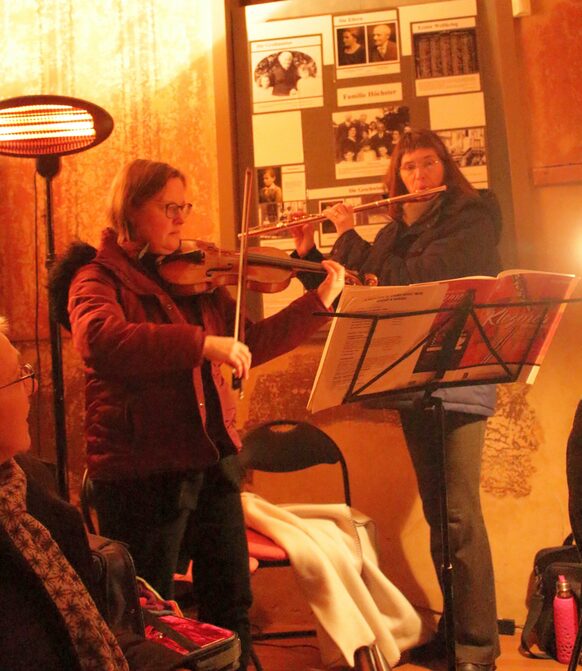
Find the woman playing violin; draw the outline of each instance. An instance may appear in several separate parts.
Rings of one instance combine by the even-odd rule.
[[[174,253],[180,246],[183,223],[192,208],[186,201],[186,181],[183,174],[168,164],[136,159],[121,171],[112,185],[109,212],[110,227],[104,230],[99,250],[77,246],[61,264],[62,274],[72,277],[68,293],[68,311],[73,341],[84,362],[86,378],[86,434],[89,476],[93,482],[100,533],[128,543],[139,574],[166,598],[172,598],[172,576],[177,569],[181,550],[194,561],[194,588],[200,619],[237,631],[242,643],[241,669],[245,669],[250,649],[250,630],[247,612],[251,602],[246,541],[234,456],[242,444],[235,430],[235,404],[220,371],[222,363],[232,368],[240,378],[246,378],[251,367],[291,350],[317,330],[327,319],[312,313],[328,311],[344,285],[344,270],[337,262],[325,262],[326,276],[321,285],[267,320],[246,324],[244,344],[231,336],[236,315],[234,302],[224,287],[193,296],[173,296],[157,271],[157,258]]]
[[[415,202],[390,204],[390,221],[379,233],[372,244],[362,239],[354,229],[353,209],[349,205],[339,204],[323,212],[336,226],[338,236],[330,257],[363,274],[374,274],[381,285],[402,285],[475,275],[496,275],[501,268],[497,250],[500,222],[497,207],[480,196],[462,174],[439,137],[430,130],[414,130],[403,134],[393,152],[386,183],[391,198],[411,192],[419,195]],[[457,671],[492,671],[499,650],[492,560],[479,497],[480,467],[486,420],[495,408],[495,387],[490,385],[444,389],[436,393],[443,398],[446,417],[445,444],[450,525],[449,532],[453,569]],[[433,426],[409,395],[400,405],[403,430],[416,473],[425,515],[430,527],[431,550],[437,574],[441,565],[441,544],[439,510],[439,483],[436,477],[438,458],[431,450]],[[297,253],[302,258],[317,261],[324,257],[314,248],[313,231],[306,227],[294,229]],[[423,198],[423,191],[447,185],[446,192]],[[432,650],[438,655],[444,649],[438,636]],[[318,280],[299,274],[304,284],[313,286]]]

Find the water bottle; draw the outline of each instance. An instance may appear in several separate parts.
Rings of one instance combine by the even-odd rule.
[[[571,589],[570,584],[562,574],[558,578],[556,586],[556,594],[553,601],[553,611],[557,658],[560,663],[568,664],[570,660],[578,628],[578,612],[576,600]]]

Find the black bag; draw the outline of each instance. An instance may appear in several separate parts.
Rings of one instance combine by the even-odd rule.
[[[522,633],[521,640],[522,649],[533,658],[556,658],[556,649],[553,614],[553,604],[558,576],[563,575],[567,579],[578,602],[580,603],[582,588],[582,562],[577,548],[573,543],[573,536],[569,535],[564,541],[564,545],[560,546],[541,549],[536,554],[534,560],[533,581],[534,579],[533,592],[530,598],[528,614]],[[534,645],[541,650],[541,654],[532,650]]]
[[[135,576],[135,568],[132,558],[124,544],[98,535],[88,534],[89,544],[92,552],[94,589],[97,604],[106,621],[114,632],[127,631],[143,636],[145,631]]]
[[[153,615],[140,602],[140,591],[133,561],[125,544],[92,534],[88,534],[93,562],[93,577],[96,602],[113,632],[129,631],[172,649],[183,655],[179,666],[197,671],[233,671],[239,667],[240,647],[239,638],[234,632],[188,618],[161,614]]]

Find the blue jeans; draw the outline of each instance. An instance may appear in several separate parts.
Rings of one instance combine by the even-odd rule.
[[[251,645],[250,624],[248,614],[252,599],[245,527],[240,497],[237,461],[235,457],[227,457],[218,464],[202,472],[155,474],[144,480],[94,481],[94,498],[101,534],[127,543],[135,563],[137,574],[144,579],[165,598],[173,597],[173,577],[181,555],[193,560],[194,592],[200,620],[233,630],[239,635],[242,649],[240,669],[245,669]]]
[[[481,455],[483,446],[486,421],[485,417],[465,413],[445,411],[445,431],[446,477],[449,523],[449,541],[453,571],[455,642],[457,661],[491,665],[499,654],[496,606],[492,560],[487,533],[481,509],[480,494]],[[430,527],[430,543],[432,559],[439,577],[442,553],[439,500],[439,455],[435,452],[432,442],[433,429],[432,418],[419,410],[401,411],[401,421],[416,474],[425,517]]]

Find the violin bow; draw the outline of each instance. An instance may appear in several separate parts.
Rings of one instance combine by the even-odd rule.
[[[234,338],[244,344],[245,333],[246,311],[246,291],[248,259],[248,236],[250,213],[252,186],[252,169],[247,167],[245,171],[241,228],[239,254],[239,266],[236,305],[236,311],[234,331]],[[239,391],[239,398],[242,399],[244,395],[243,386],[243,380],[235,374],[233,374],[232,381],[232,388]]]

